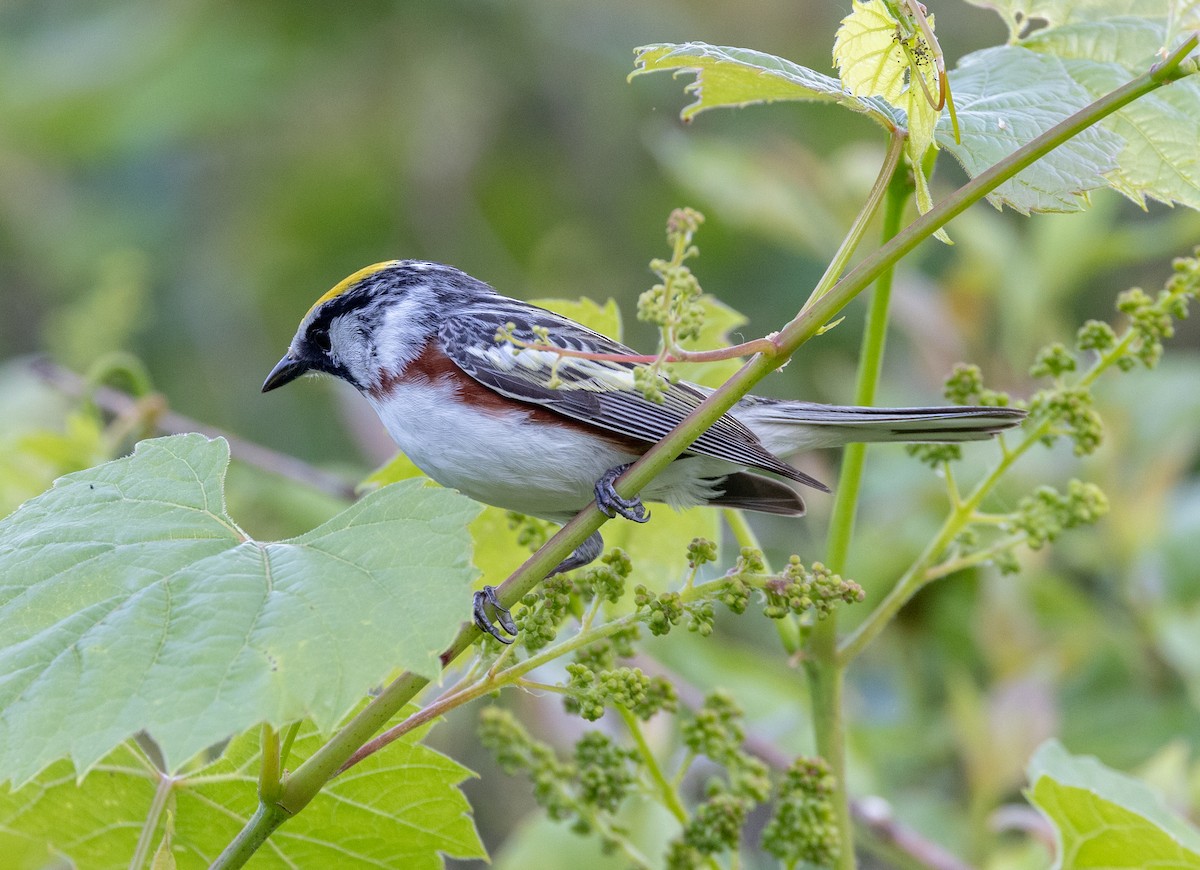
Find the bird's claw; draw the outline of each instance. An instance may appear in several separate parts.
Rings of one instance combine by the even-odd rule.
[[[486,584],[481,590],[474,593],[473,600],[473,620],[475,625],[503,644],[512,644],[518,630],[509,610],[502,605],[497,596],[495,588]],[[496,621],[500,623],[500,627],[512,637],[502,635],[486,611],[489,605],[494,612]]]
[[[610,518],[618,516],[639,523],[646,523],[651,516],[639,497],[628,499],[621,497],[615,490],[614,483],[619,476],[630,467],[630,463],[612,468],[605,472],[597,482],[594,489],[596,504],[600,511]]]

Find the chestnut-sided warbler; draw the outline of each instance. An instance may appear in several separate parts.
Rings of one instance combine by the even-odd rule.
[[[545,335],[558,348],[604,355],[634,354],[628,348],[565,317],[499,294],[493,288],[453,267],[429,262],[398,260],[373,265],[354,273],[318,299],[302,320],[288,350],[263,383],[265,393],[310,372],[326,373],[349,382],[369,401],[397,446],[430,478],[484,503],[562,524],[594,499],[603,512],[642,522],[648,518],[640,499],[620,498],[612,484],[623,471],[712,392],[684,381],[661,383],[662,402],[651,402],[634,386],[633,363],[566,356],[542,348]],[[961,441],[985,439],[1022,421],[1024,411],[997,407],[875,408],[834,406],[746,396],[642,491],[643,497],[679,508],[708,505],[792,516],[804,514],[804,502],[792,487],[762,471],[827,492],[823,484],[778,457],[804,450],[861,441]],[[507,643],[486,615],[485,604],[493,607],[510,635],[516,629],[489,586],[474,599],[476,624]],[[597,531],[555,570],[559,572],[585,565],[601,554],[603,542]]]

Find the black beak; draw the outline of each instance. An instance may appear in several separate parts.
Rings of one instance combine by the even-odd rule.
[[[289,355],[285,355],[272,369],[262,386],[262,392],[264,393],[285,385],[306,373],[310,367],[306,362],[294,359]]]

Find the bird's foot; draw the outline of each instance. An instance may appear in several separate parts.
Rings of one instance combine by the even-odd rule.
[[[621,497],[616,491],[614,485],[617,478],[629,468],[632,462],[608,469],[596,483],[594,488],[596,504],[600,511],[610,518],[618,516],[640,523],[648,522],[650,515],[639,497],[628,499]]]
[[[481,590],[474,593],[473,602],[473,621],[476,626],[504,644],[512,644],[518,630],[509,610],[503,606],[496,595],[494,586],[486,585]],[[489,617],[487,611],[489,605],[495,614],[495,619],[510,637],[504,636]]]

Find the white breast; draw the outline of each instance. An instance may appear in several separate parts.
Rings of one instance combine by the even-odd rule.
[[[392,439],[416,466],[438,483],[458,490],[480,502],[562,523],[593,500],[595,482],[609,469],[638,458],[614,447],[610,442],[567,426],[551,426],[531,421],[528,413],[476,409],[462,404],[450,383],[416,379],[399,385],[383,400],[368,397]],[[641,493],[645,500],[664,502],[676,508],[692,507],[714,497],[720,488],[716,479],[738,468],[721,460],[695,455],[673,463]]]
[[[401,384],[382,401],[369,398],[384,425],[396,444],[423,472],[443,486],[452,487],[481,502],[561,522],[573,515],[593,498],[594,483],[609,468],[633,460],[633,456],[616,450],[601,439],[591,438],[575,429],[532,424],[527,413],[474,409],[461,403],[450,383],[420,380]]]

